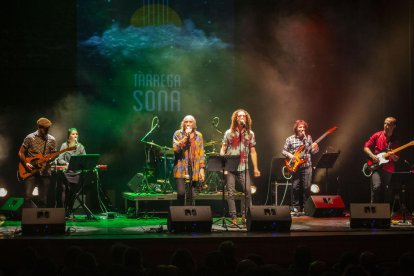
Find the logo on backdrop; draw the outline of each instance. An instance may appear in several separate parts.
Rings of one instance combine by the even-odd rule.
[[[181,88],[181,75],[177,74],[146,74],[140,73],[133,75],[134,90],[133,95],[134,100],[133,109],[136,112],[179,112],[181,107],[180,86]]]

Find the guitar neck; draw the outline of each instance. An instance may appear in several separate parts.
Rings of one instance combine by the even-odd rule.
[[[330,133],[328,132],[326,132],[315,141],[314,142],[314,143],[318,143],[323,139]]]
[[[414,145],[414,141],[412,141],[408,143],[397,148],[392,150],[387,153],[386,154],[387,158],[390,155],[394,154],[410,146],[413,146]]]
[[[42,159],[42,163],[43,162],[51,161],[57,157],[61,154],[67,151],[70,151],[76,149],[76,146],[72,147],[69,147],[59,151],[55,152],[43,157]]]

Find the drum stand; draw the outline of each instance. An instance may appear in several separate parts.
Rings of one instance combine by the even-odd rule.
[[[169,177],[172,172],[172,171],[168,169],[167,162],[167,155],[165,151],[162,158],[165,160],[163,160],[164,172],[164,178],[162,184],[162,192],[165,193],[169,193],[173,191],[173,188],[169,180]]]
[[[392,182],[396,183],[400,183],[401,187],[400,191],[402,192],[400,193],[396,192],[394,196],[393,203],[392,202],[391,212],[394,212],[394,209],[398,201],[398,208],[397,213],[400,213],[402,217],[402,220],[397,223],[402,224],[411,224],[407,220],[407,215],[409,215],[409,212],[407,207],[406,206],[406,194],[405,196],[406,188],[406,182],[408,181],[408,177],[412,174],[409,172],[394,172],[392,175]]]

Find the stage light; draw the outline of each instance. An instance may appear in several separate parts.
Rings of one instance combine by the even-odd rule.
[[[38,196],[39,194],[38,187],[35,187],[32,193],[33,196]]]
[[[316,194],[320,192],[320,189],[318,185],[316,184],[312,184],[310,188],[310,191],[314,194]]]
[[[0,187],[0,197],[5,197],[6,196],[8,192],[7,189],[3,188],[5,187]]]
[[[257,190],[257,188],[253,183],[251,186],[251,194],[255,194]]]

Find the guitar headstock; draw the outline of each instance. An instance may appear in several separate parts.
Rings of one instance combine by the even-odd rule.
[[[334,126],[336,127],[333,127],[326,132],[330,134],[337,130],[338,127]]]

